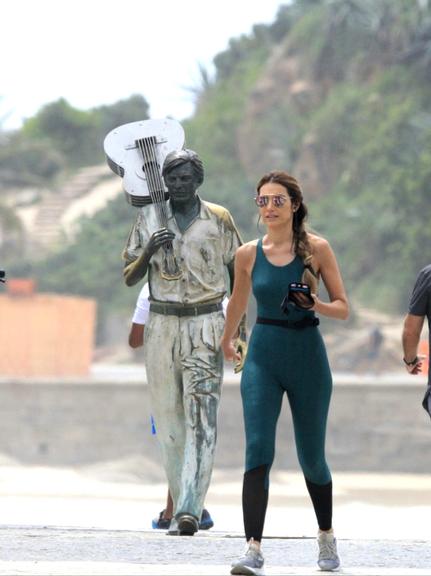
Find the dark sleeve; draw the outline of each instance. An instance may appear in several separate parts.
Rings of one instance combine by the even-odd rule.
[[[410,299],[408,311],[410,315],[421,316],[426,316],[428,308],[431,288],[431,268],[428,267],[420,272],[418,276]]]

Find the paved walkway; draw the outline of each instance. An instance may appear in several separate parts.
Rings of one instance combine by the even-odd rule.
[[[29,467],[4,461],[0,471],[0,575],[51,575],[56,576],[107,575],[228,575],[230,563],[243,552],[240,470],[215,470],[206,503],[215,521],[215,529],[199,533],[192,538],[167,536],[163,531],[150,531],[151,519],[161,508],[166,496],[166,484],[144,484],[133,479],[126,462],[86,467],[80,469]],[[342,575],[431,575],[431,540],[429,528],[431,513],[431,475],[359,474],[334,473],[335,523],[342,563]],[[301,474],[293,471],[274,471],[271,482],[270,501],[265,529],[264,551],[267,575],[297,575],[320,574],[316,567],[315,519]]]
[[[111,530],[45,527],[2,526],[0,530],[0,546],[1,552],[0,575],[159,575],[229,575],[230,562],[242,552],[244,543],[241,534],[215,532],[199,533],[192,538],[167,536],[162,532],[116,531]],[[362,540],[339,540],[339,550],[342,561],[341,575],[431,575],[431,543],[426,541]],[[321,573],[316,567],[316,542],[310,538],[274,538],[265,540],[266,575],[304,575]]]

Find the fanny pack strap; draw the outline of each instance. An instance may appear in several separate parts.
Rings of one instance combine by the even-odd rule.
[[[256,320],[256,324],[264,324],[273,325],[289,329],[301,329],[309,327],[315,327],[320,324],[320,320],[317,316],[312,318],[308,317],[296,321],[288,320],[271,319],[263,317],[258,316]]]

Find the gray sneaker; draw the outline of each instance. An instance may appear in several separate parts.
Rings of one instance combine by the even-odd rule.
[[[339,569],[340,565],[340,559],[337,552],[337,543],[332,531],[328,532],[319,531],[318,537],[317,542],[318,540],[319,552],[318,565],[321,570],[328,571],[334,571]]]
[[[248,545],[244,556],[232,564],[231,575],[254,575],[258,576],[263,574],[264,558],[257,544],[251,541]]]

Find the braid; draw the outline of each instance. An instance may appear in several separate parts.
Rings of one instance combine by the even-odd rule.
[[[302,278],[302,282],[309,285],[312,293],[317,293],[318,289],[318,278],[312,266],[312,249],[309,240],[308,234],[305,227],[305,221],[308,213],[305,205],[302,202],[294,215],[293,225],[294,245],[294,250],[302,259],[305,267]]]

